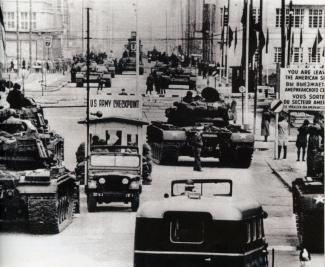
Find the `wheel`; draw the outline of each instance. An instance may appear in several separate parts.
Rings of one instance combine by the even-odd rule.
[[[133,199],[131,201],[131,208],[133,212],[136,212],[138,210],[139,206],[139,202],[140,202],[139,198],[139,194],[137,192],[135,195],[134,193]]]
[[[87,206],[88,212],[94,212],[96,208],[96,199],[92,196],[89,194],[87,196]]]
[[[106,87],[110,88],[111,86],[111,81],[107,81],[105,84],[105,88]]]
[[[81,81],[77,79],[76,82],[76,86],[79,87],[83,87],[83,81]]]

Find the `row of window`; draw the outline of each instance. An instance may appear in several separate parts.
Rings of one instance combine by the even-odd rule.
[[[304,62],[303,55],[303,48],[295,47],[293,49],[292,58],[292,62],[295,63],[299,63]],[[320,48],[317,48],[317,52],[315,56],[312,56],[312,48],[308,48],[308,62],[311,63],[320,63],[321,53]],[[281,61],[281,47],[275,47],[274,50],[274,63],[280,63]]]
[[[4,22],[5,28],[9,30],[17,29],[16,28],[16,13],[14,12],[3,12]],[[29,30],[29,12],[20,12],[19,23],[20,21],[20,29],[23,30]],[[32,12],[32,21],[31,23],[32,29],[36,29],[36,12]]]
[[[325,15],[324,17],[325,10],[321,9],[309,9],[308,12],[308,24],[309,28],[321,28],[325,26],[325,21],[324,23]],[[292,15],[291,26],[297,28],[302,27],[304,23],[304,19],[305,9],[301,8],[294,8],[292,11]],[[276,11],[276,17],[275,26],[277,27],[281,27],[281,8],[277,8]],[[289,16],[290,14],[289,9],[286,9],[286,12],[285,21],[287,27],[289,24]]]
[[[325,9],[308,9],[308,22],[309,28],[320,28],[325,27]],[[297,28],[301,28],[304,22],[305,9],[301,8],[293,8],[292,15],[291,26]],[[228,8],[220,8],[220,16],[221,20],[220,25],[227,25],[228,21]],[[276,14],[275,27],[281,27],[281,8],[276,8]],[[252,11],[253,22],[257,23],[260,17],[260,8],[253,8]],[[288,8],[286,8],[286,13],[285,22],[287,27],[289,24],[289,13],[290,13]]]

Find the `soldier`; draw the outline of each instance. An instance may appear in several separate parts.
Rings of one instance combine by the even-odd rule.
[[[308,122],[307,118],[305,121],[304,119],[303,125],[298,128],[298,133],[296,142],[297,152],[297,161],[300,161],[300,152],[302,148],[302,161],[305,161],[305,156],[307,144],[307,140],[309,120]]]
[[[23,106],[24,100],[24,96],[21,92],[20,90],[21,86],[17,83],[15,83],[13,87],[13,91],[12,89],[8,94],[7,98],[7,102],[10,104],[10,108],[17,109],[21,109]]]
[[[152,180],[151,176],[152,170],[152,163],[151,148],[148,144],[144,143],[143,146],[143,175],[144,183],[147,184],[151,184]]]
[[[196,171],[202,171],[201,160],[201,158],[200,158],[203,145],[203,143],[200,130],[196,130],[190,133],[190,135],[189,142],[192,147],[194,156],[194,163],[193,170]]]
[[[154,80],[152,74],[149,74],[149,77],[148,75],[146,83],[147,87],[146,94],[148,94],[149,92],[150,96],[153,90],[153,88]]]
[[[184,101],[182,102],[191,103],[193,102],[193,93],[191,91],[187,91],[187,92],[186,96],[182,99]]]
[[[314,165],[314,161],[320,146],[320,139],[319,137],[323,135],[323,131],[321,126],[319,123],[319,119],[316,115],[314,118],[313,124],[309,127],[308,131],[309,135],[308,141],[307,158],[307,176],[314,177],[315,175]]]
[[[103,84],[104,82],[102,78],[102,74],[101,73],[98,75],[97,82],[98,80],[98,85],[97,92],[100,91],[104,90],[103,89]]]

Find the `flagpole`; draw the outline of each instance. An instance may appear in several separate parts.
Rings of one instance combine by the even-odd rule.
[[[230,0],[228,0],[227,15],[227,22],[226,29],[227,27],[226,40],[226,46],[225,63],[225,68],[226,80],[228,84],[228,50],[229,34],[229,28],[230,12],[229,14],[230,6]]]
[[[245,109],[244,113],[246,116],[244,116],[243,123],[244,121],[244,126],[248,121],[246,117],[247,116],[248,116],[248,99],[249,81],[249,33],[250,29],[249,31],[250,24],[249,26],[250,14],[250,0],[246,0],[247,4],[246,17],[246,52],[245,59],[246,57],[245,64],[245,85],[246,89],[245,96]]]
[[[263,64],[262,56],[263,58],[262,52],[261,41],[262,37],[261,34],[263,31],[263,0],[260,0],[260,13],[259,24],[260,28],[259,37],[259,60],[258,64],[259,68],[259,85],[262,85],[263,81],[263,69],[262,62]]]
[[[289,17],[288,34],[288,51],[287,62],[287,66],[290,66],[291,60],[291,31],[292,17],[293,13],[292,6],[292,0],[290,0],[289,7]]]

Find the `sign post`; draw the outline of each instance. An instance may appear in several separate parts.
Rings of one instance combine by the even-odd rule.
[[[274,149],[274,159],[277,159],[278,151],[278,128],[279,114],[283,109],[283,103],[281,100],[277,99],[275,100],[273,100],[271,104],[271,111],[275,112],[276,113],[275,122],[275,132]]]
[[[242,125],[244,125],[244,94],[246,90],[247,89],[243,86],[240,86],[239,89],[239,91],[241,94],[242,110]]]

